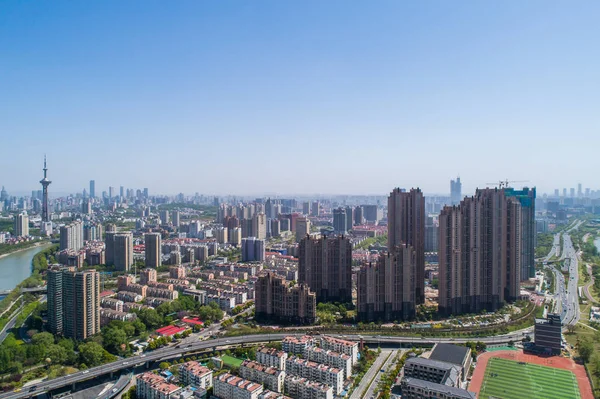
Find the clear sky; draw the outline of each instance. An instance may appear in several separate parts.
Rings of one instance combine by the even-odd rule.
[[[450,178],[461,175],[464,194],[499,179],[526,180],[543,192],[578,184],[599,190],[600,108],[600,2],[596,1],[320,1],[7,1],[0,2],[0,183],[11,192],[38,189],[44,152],[48,157],[53,192],[80,191],[94,178],[99,192],[110,186],[149,187],[153,193],[353,193],[386,194],[394,187],[420,186],[426,193],[448,193]]]

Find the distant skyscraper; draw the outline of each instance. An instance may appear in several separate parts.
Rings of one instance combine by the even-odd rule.
[[[425,248],[425,202],[423,194],[420,189],[411,189],[409,193],[396,188],[390,194],[388,198],[388,251],[393,252],[395,247],[404,244],[410,245],[414,249],[416,256],[415,271],[411,274],[415,277],[416,303],[420,304],[424,303],[425,260],[424,256]]]
[[[565,188],[563,188],[563,197],[567,198],[565,197],[567,197],[567,189]]]
[[[382,253],[375,264],[362,266],[357,277],[357,309],[359,321],[374,321],[381,320],[385,321],[406,320],[414,318],[416,310],[415,285],[415,271],[416,255],[412,247],[403,244],[394,248],[394,253]]]
[[[378,223],[382,216],[381,211],[378,207],[379,206],[370,204],[368,205],[362,205],[364,219],[368,222],[376,224]]]
[[[311,212],[311,205],[310,201],[305,201],[307,202],[303,202],[303,214],[307,216],[310,216]]]
[[[346,302],[352,302],[352,244],[347,237],[338,236],[332,237],[311,238],[305,236],[301,241],[298,249],[299,255],[299,282],[308,284],[311,290],[316,293],[318,301],[323,302],[331,301]]]
[[[346,234],[348,229],[347,226],[347,220],[346,209],[340,207],[333,210],[333,226],[335,234]]]
[[[145,236],[145,264],[147,268],[156,268],[161,266],[161,238],[160,233],[146,233]]]
[[[457,205],[462,199],[462,184],[459,176],[458,178],[457,176],[456,180],[451,180],[450,184],[451,202],[452,205]]]
[[[14,216],[14,237],[22,237],[29,236],[29,218],[26,211],[24,211]]]
[[[265,257],[265,244],[264,240],[258,239],[254,237],[243,238],[241,243],[242,259],[243,262],[251,262],[255,261],[260,262],[264,261]]]
[[[573,198],[575,197],[575,188],[570,188],[570,197]]]
[[[256,213],[252,218],[252,235],[258,239],[262,240],[266,239],[267,235],[267,219],[265,213]]]
[[[457,206],[443,208],[439,218],[440,237],[439,242],[439,312],[443,315],[456,315],[466,313],[478,313],[484,310],[494,311],[500,308],[504,303],[516,300],[519,295],[519,286],[521,278],[522,234],[522,212],[520,200],[515,196],[507,195],[503,189],[476,190],[474,197],[467,197]]]
[[[310,220],[307,218],[298,218],[296,221],[296,227],[295,232],[296,242],[300,242],[303,238],[310,234],[311,224]]]
[[[92,213],[91,203],[91,199],[87,198],[84,198],[82,202],[82,206],[81,210],[82,214],[84,214],[88,215]]]
[[[314,201],[311,206],[311,216],[318,217],[320,214],[320,202],[318,201]]]
[[[115,191],[114,187],[110,186],[109,187],[109,192],[108,196],[110,200],[111,199],[113,198],[115,193],[113,192]]]
[[[46,157],[44,157],[44,167],[43,169],[44,173],[44,177],[40,182],[43,188],[42,211],[42,222],[49,222],[50,220],[49,216],[48,199],[48,186],[52,183],[47,177]]]
[[[363,210],[361,206],[357,206],[354,210],[354,225],[361,225],[364,223]]]
[[[557,197],[558,199],[559,195],[559,189],[555,189],[554,192],[554,197]]]
[[[270,221],[271,233],[271,237],[279,237],[281,232],[280,225],[280,221],[277,219],[273,219]]]
[[[161,210],[159,214],[162,226],[163,225],[168,225],[170,222],[169,211],[167,210]]]
[[[180,226],[180,213],[178,210],[174,210],[172,213],[172,220],[173,226],[177,228],[178,227]]]
[[[90,186],[89,189],[91,199],[96,197],[95,186],[95,180],[90,180],[89,185]]]
[[[353,209],[351,206],[347,206],[345,207],[346,215],[346,230],[348,231],[352,230],[353,224],[354,214]]]
[[[426,217],[425,232],[425,252],[437,252],[438,248],[438,227],[437,220],[431,216]]]
[[[577,195],[579,198],[583,197],[582,186],[581,182],[580,184],[579,182],[578,185]]]

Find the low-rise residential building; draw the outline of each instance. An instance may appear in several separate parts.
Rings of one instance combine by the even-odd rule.
[[[332,388],[326,384],[315,382],[303,377],[293,376],[288,375],[285,379],[285,392],[296,399],[333,399],[334,394]]]
[[[288,357],[287,352],[278,350],[274,348],[270,348],[263,346],[258,348],[256,352],[256,361],[264,365],[282,370],[285,370],[285,362]]]
[[[147,372],[136,376],[136,394],[138,399],[174,399],[176,396],[182,389],[181,387],[168,383],[161,377],[150,372]]]
[[[306,335],[301,337],[289,336],[285,337],[282,341],[282,348],[286,353],[290,353],[298,355],[307,356],[308,349],[315,345],[315,339],[311,336]]]
[[[125,302],[138,302],[145,298],[142,297],[142,296],[134,292],[126,291],[121,291],[117,293],[117,298]]]
[[[359,350],[357,342],[349,341],[328,336],[322,335],[320,338],[320,347],[323,349],[345,354],[350,356],[352,360],[352,365],[355,365],[358,361],[358,354]]]
[[[221,399],[258,399],[258,397],[263,391],[263,386],[257,383],[246,380],[228,373],[224,373],[213,379],[213,395]]]
[[[101,298],[100,303],[102,308],[111,309],[121,312],[125,311],[123,310],[124,302],[121,300],[109,297],[103,297],[105,298]]]
[[[193,387],[207,389],[211,388],[213,385],[212,381],[213,371],[203,366],[199,362],[195,361],[190,361],[180,365],[179,370],[179,377],[181,382],[185,385],[192,385]]]
[[[178,298],[179,292],[177,291],[165,289],[154,287],[148,287],[146,293],[147,297],[158,298],[163,298],[171,300],[174,300]]]
[[[106,308],[100,308],[100,326],[104,326],[108,324],[113,320],[126,321],[132,321],[137,318],[136,314],[124,312]]]
[[[258,399],[293,399],[278,392],[274,392],[269,390],[264,390],[258,397]]]
[[[133,283],[135,284],[129,284],[127,287],[127,291],[130,292],[134,292],[142,296],[142,297],[146,297],[147,296],[147,292],[148,286],[146,285],[137,284]]]
[[[283,392],[283,387],[285,376],[285,371],[272,367],[266,366],[255,361],[245,360],[239,368],[240,377],[261,383],[267,388],[273,391],[279,392]]]
[[[344,353],[340,353],[318,347],[310,347],[307,352],[307,356],[308,360],[326,364],[340,369],[344,372],[344,378],[346,379],[350,377],[352,373],[352,360],[350,356]]]
[[[148,297],[144,299],[144,304],[155,308],[159,306],[164,303],[170,302],[172,301],[171,299],[163,298]]]
[[[334,394],[338,395],[343,391],[344,373],[341,369],[299,358],[295,356],[286,359],[286,372],[293,375],[297,375],[303,377],[329,385],[333,390]]]

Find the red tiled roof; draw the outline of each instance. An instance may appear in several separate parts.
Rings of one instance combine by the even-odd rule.
[[[186,330],[185,328],[169,325],[156,330],[157,333],[164,336],[168,336],[175,335],[175,334],[180,333]]]

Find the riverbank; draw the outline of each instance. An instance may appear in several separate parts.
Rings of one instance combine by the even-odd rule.
[[[27,250],[46,244],[51,244],[50,240],[40,239],[42,240],[27,242],[32,244],[31,245],[21,246],[18,244],[11,245],[7,244],[0,244],[0,245],[4,245],[17,247],[17,248],[11,251],[6,253],[0,254],[0,259],[2,259],[11,255]]]

